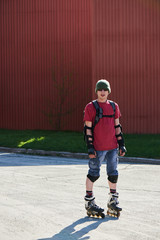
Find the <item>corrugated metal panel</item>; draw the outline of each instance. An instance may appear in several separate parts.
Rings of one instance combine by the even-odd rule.
[[[95,97],[94,90],[96,81],[101,78],[106,78],[111,82],[112,90],[111,98],[119,103],[123,117],[122,122],[124,131],[130,133],[160,133],[158,122],[160,111],[157,105],[160,100],[159,90],[160,86],[159,78],[160,74],[160,2],[155,0],[62,0],[13,0],[1,0],[0,5],[0,51],[0,128],[25,129],[54,129],[59,128],[58,123],[59,121],[61,130],[82,130],[83,109],[88,101]]]
[[[25,129],[55,129],[59,127],[63,130],[78,130],[82,129],[82,125],[84,102],[86,103],[92,94],[88,91],[91,77],[92,75],[90,58],[91,54],[91,14],[90,1],[67,0],[16,0],[14,1],[4,0],[0,2],[0,21],[1,61],[0,65],[1,69],[1,113],[0,128]]]
[[[93,55],[93,81],[94,85],[97,79],[104,78],[108,79],[110,81],[112,88],[111,98],[119,103],[121,111],[123,116],[122,121],[124,131],[130,133],[160,133],[159,121],[160,115],[160,108],[157,106],[160,101],[160,96],[159,92],[160,88],[160,27],[160,2],[156,0],[106,0],[94,0],[93,11]]]

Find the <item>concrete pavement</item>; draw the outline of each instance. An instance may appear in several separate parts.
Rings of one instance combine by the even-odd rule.
[[[86,159],[66,158],[62,158],[50,156],[37,156],[9,153],[0,153],[0,216],[0,229],[1,235],[0,239],[7,240],[46,240],[75,239],[84,240],[88,239],[95,240],[99,239],[104,240],[129,240],[156,240],[160,239],[160,176],[160,165],[145,164],[119,163],[119,175],[118,190],[120,194],[120,204],[123,210],[119,219],[112,218],[107,216],[105,219],[95,219],[87,217],[84,208],[85,180],[88,168]],[[100,179],[94,184],[94,193],[97,204],[106,209],[106,204],[108,197],[108,191],[107,180],[105,172],[105,163],[102,166]]]

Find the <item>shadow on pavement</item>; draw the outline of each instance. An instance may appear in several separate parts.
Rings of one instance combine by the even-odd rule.
[[[57,165],[87,165],[88,163],[88,159],[78,159],[74,158],[62,157],[56,156],[58,157],[52,156],[42,156],[36,155],[20,154],[14,153],[0,152],[0,167],[6,167],[11,166],[9,167],[24,166],[38,166]],[[144,161],[143,163],[138,160],[139,161],[132,162],[128,161],[124,162],[120,162],[120,164],[160,164],[160,160],[151,160],[147,162]]]
[[[103,219],[101,218],[90,218],[88,217],[82,218],[76,221],[72,224],[66,227],[58,233],[51,237],[52,238],[48,238],[38,239],[39,240],[63,240],[61,239],[69,240],[73,239],[80,240],[85,240],[90,239],[90,236],[82,237],[87,234],[93,230],[95,230],[101,224],[111,220],[114,221],[115,221],[118,219],[107,216]],[[79,224],[80,225],[87,222],[90,223],[88,226],[82,227],[79,231],[78,229],[76,232],[75,227],[77,227],[79,228]]]
[[[24,154],[6,153],[0,153],[0,167],[15,166],[33,166],[52,165],[84,165],[88,163],[88,160],[84,159],[76,159],[60,157],[47,156],[29,155]]]

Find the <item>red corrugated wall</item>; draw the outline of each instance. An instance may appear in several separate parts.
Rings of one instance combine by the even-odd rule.
[[[91,12],[90,1],[68,0],[13,0],[0,0],[0,43],[1,48],[0,63],[0,87],[0,128],[21,129],[45,129],[78,130],[83,129],[83,114],[84,104],[91,98],[90,81],[92,76],[91,47]]]
[[[111,82],[112,91],[110,98],[118,102],[122,113],[122,123],[124,132],[131,133],[160,133],[159,121],[160,117],[160,108],[158,107],[160,100],[160,24],[160,1],[154,0],[102,0],[94,0],[93,9],[93,91],[96,80],[104,77]]]
[[[160,111],[158,104],[160,100],[159,92],[160,88],[160,17],[160,2],[155,0],[59,0],[0,0],[0,112],[0,128],[19,129],[53,129],[82,131],[83,109],[87,102],[96,97],[94,91],[96,81],[101,78],[105,78],[110,81],[112,89],[111,98],[119,103],[122,114],[123,131],[127,133],[160,133],[158,122]]]

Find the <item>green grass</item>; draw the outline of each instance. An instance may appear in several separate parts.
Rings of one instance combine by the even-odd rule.
[[[24,130],[26,131],[18,130],[12,130],[0,129],[0,146],[7,147],[15,148],[38,149],[54,151],[65,151],[70,152],[87,153],[86,146],[83,139],[83,133],[66,131],[66,132],[47,131],[39,130]],[[131,157],[135,157],[160,158],[160,134],[124,134],[127,151],[126,156]]]
[[[23,131],[19,130],[10,130],[0,129],[0,146],[10,147],[15,148],[20,148],[18,147],[24,148],[49,150],[54,151],[59,151],[80,152],[85,152],[86,150],[85,144],[83,140],[83,134],[78,132],[59,132],[53,131],[33,130],[27,130]]]
[[[127,153],[126,156],[133,157],[138,157],[155,158],[160,159],[160,134],[125,134],[125,141],[127,149]]]

